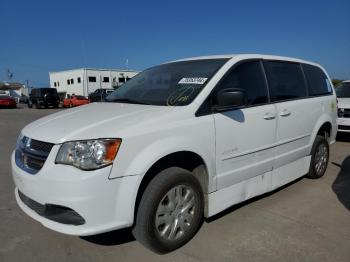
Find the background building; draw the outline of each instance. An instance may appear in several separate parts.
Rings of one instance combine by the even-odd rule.
[[[137,71],[125,70],[102,69],[84,68],[69,70],[62,71],[49,73],[50,81],[50,85],[52,88],[56,88],[61,97],[67,94],[73,95],[72,94],[87,96],[91,93],[100,88],[115,88],[119,86],[127,81],[138,73]]]

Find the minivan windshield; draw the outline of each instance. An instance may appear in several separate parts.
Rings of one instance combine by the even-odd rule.
[[[336,93],[338,98],[350,98],[350,82],[343,82],[340,86],[336,88]]]
[[[107,96],[106,102],[117,102],[141,104],[168,106],[182,106],[190,104],[204,87],[210,79],[221,67],[229,59],[203,59],[201,60],[194,60],[174,62],[153,67],[145,70],[129,80],[112,93]]]

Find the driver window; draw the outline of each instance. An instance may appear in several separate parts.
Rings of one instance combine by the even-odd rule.
[[[224,77],[224,79],[219,85],[217,91],[228,88],[234,88],[241,89],[245,92],[247,104],[247,106],[255,105],[264,104],[268,102],[268,97],[266,84],[260,61],[252,61],[250,62],[245,62],[241,64],[236,67]]]

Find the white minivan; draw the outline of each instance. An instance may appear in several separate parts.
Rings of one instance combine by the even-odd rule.
[[[12,173],[16,185],[15,194],[18,204],[24,212],[47,227],[62,233],[74,235],[91,235],[122,228],[131,227],[136,239],[155,252],[166,253],[182,246],[192,238],[200,227],[203,219],[214,215],[233,205],[277,188],[305,175],[310,178],[321,178],[325,173],[329,158],[329,144],[334,142],[337,131],[337,105],[335,92],[326,71],[318,64],[297,59],[266,55],[225,55],[192,58],[170,62],[147,69],[133,78],[107,97],[107,102],[91,104],[49,115],[30,124],[21,131],[12,158]]]
[[[350,132],[350,80],[348,80],[342,82],[339,87],[336,88],[336,93],[338,101],[338,132]]]

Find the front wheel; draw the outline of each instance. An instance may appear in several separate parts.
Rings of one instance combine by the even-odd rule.
[[[189,171],[176,167],[172,167],[162,171],[153,178],[147,187],[143,195],[139,204],[135,225],[133,231],[135,238],[145,246],[158,253],[166,253],[174,250],[182,246],[192,239],[202,224],[204,208],[203,194],[201,186],[197,179]]]
[[[311,155],[311,159],[309,172],[307,176],[308,177],[314,179],[316,179],[322,177],[325,173],[328,165],[329,157],[329,146],[328,142],[325,137],[318,135],[317,135],[312,148]]]

